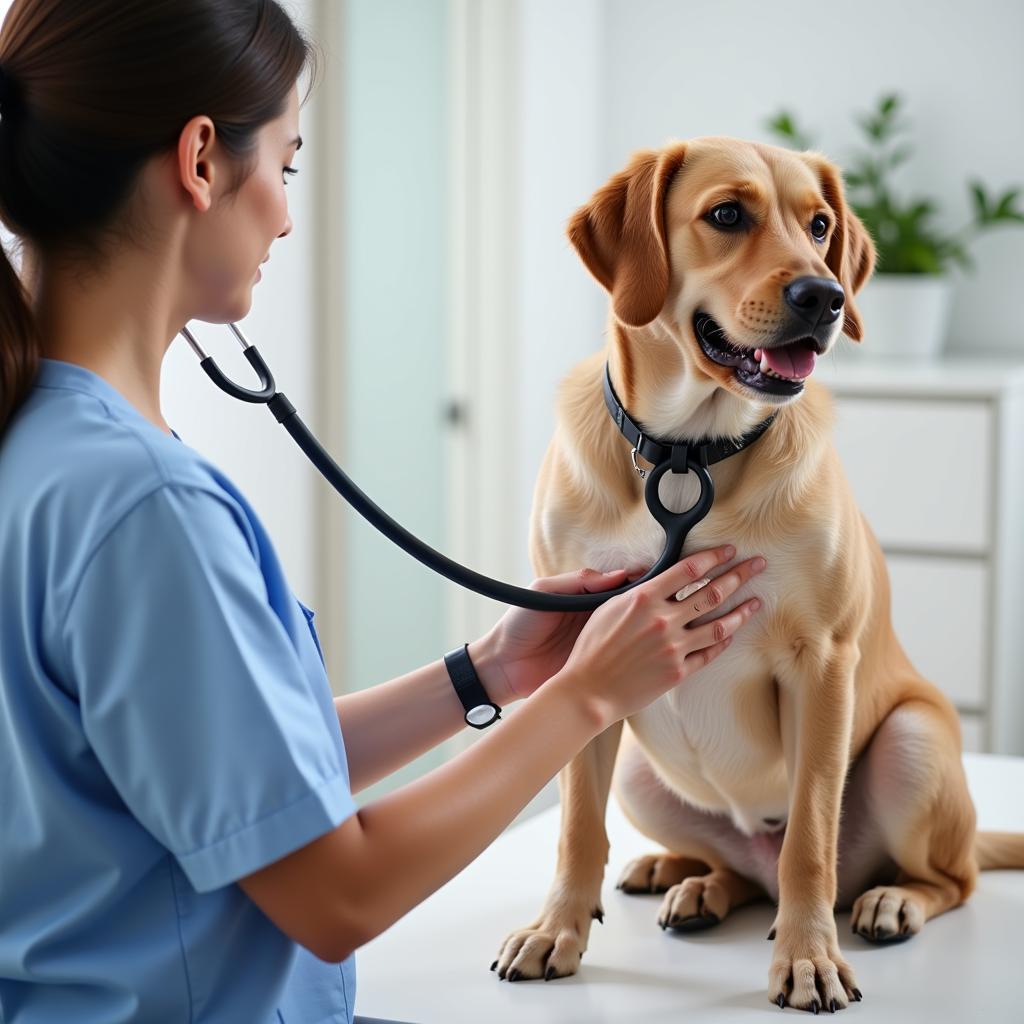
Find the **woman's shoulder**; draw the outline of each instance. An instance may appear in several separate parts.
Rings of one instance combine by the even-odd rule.
[[[0,503],[0,550],[17,539],[67,567],[87,555],[119,521],[157,492],[177,491],[204,492],[211,508],[228,504],[245,533],[251,533],[251,511],[239,492],[210,461],[174,435],[165,433],[132,408],[101,395],[62,387],[35,389],[0,440],[0,491],[6,499]]]

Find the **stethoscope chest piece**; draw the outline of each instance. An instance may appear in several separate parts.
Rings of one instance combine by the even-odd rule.
[[[645,501],[652,516],[665,531],[666,539],[662,554],[658,562],[647,575],[652,576],[659,573],[679,559],[689,533],[710,512],[714,499],[714,485],[708,467],[690,458],[681,473],[693,472],[700,484],[700,493],[692,506],[681,512],[674,512],[666,507],[661,499],[659,491],[660,482],[667,472],[681,472],[678,468],[673,469],[672,459],[665,459],[646,474]]]

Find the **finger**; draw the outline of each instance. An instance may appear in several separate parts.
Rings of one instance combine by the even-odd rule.
[[[760,556],[754,556],[705,584],[692,596],[683,601],[682,612],[685,619],[697,618],[721,605],[744,584],[764,568],[764,559]]]
[[[629,566],[625,570],[627,579],[630,583],[639,579],[648,573],[653,565],[646,565],[634,564]]]
[[[617,569],[606,573],[587,567],[575,571],[548,577],[541,577],[532,582],[529,589],[558,594],[572,594],[595,593],[623,585],[626,579],[624,569]]]
[[[686,628],[695,648],[710,646],[732,635],[760,609],[761,601],[755,597],[744,602],[729,612],[700,626]]]
[[[729,561],[735,554],[735,549],[731,544],[692,553],[637,589],[650,590],[652,594],[665,599],[674,599],[674,595],[686,585],[700,580],[713,568]]]
[[[711,582],[710,577],[706,576],[700,580],[689,584],[681,590],[676,593],[675,598],[678,601],[682,601],[707,584]]]
[[[721,654],[731,643],[733,638],[730,636],[719,642],[692,652],[685,657],[683,661],[684,669],[688,674],[707,665]]]

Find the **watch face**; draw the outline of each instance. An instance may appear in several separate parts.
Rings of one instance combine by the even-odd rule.
[[[493,720],[497,714],[496,709],[490,705],[479,705],[466,712],[465,718],[468,723],[475,726],[479,726],[487,724]]]

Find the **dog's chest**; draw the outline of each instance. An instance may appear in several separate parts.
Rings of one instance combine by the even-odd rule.
[[[788,581],[791,587],[797,570],[793,541],[748,548],[742,537],[724,535],[713,512],[693,529],[684,547],[684,555],[729,542],[738,549],[732,565],[760,553],[768,560],[766,569],[742,586],[717,609],[692,621],[691,626],[708,622],[756,595],[764,607],[736,633],[730,647],[710,664],[691,675],[680,686],[629,720],[632,729],[664,782],[697,807],[728,813],[738,828],[749,834],[766,830],[765,820],[787,818],[787,777],[779,732],[777,692],[767,654],[765,626]],[[603,570],[631,564],[652,565],[664,547],[663,531],[644,507],[617,536],[593,537],[584,564]],[[660,491],[667,508],[688,508],[697,495],[691,479],[666,477]],[[711,572],[712,578],[729,569],[726,565]]]

